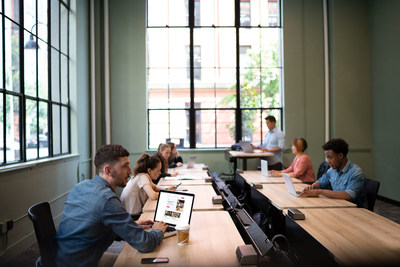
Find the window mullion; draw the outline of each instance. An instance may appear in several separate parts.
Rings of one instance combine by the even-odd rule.
[[[190,131],[189,138],[190,148],[196,148],[196,112],[194,108],[194,96],[195,98],[194,89],[194,50],[193,52],[194,46],[194,35],[193,37],[194,31],[194,0],[190,0],[189,3],[189,18],[190,40],[190,97],[189,120],[189,133]]]
[[[240,44],[239,40],[240,36],[239,34],[240,26],[240,0],[235,0],[235,20],[236,42],[236,102],[235,123],[235,127],[236,131],[235,132],[236,142],[240,142],[238,141],[242,139],[242,114],[240,96],[240,52]]]

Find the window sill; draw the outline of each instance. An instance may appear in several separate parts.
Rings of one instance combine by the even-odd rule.
[[[78,154],[67,154],[69,155],[64,155],[55,157],[42,159],[26,162],[9,165],[1,167],[0,168],[0,173],[2,173],[26,169],[30,169],[37,166],[42,165],[53,162],[58,161],[75,158],[81,156]]]

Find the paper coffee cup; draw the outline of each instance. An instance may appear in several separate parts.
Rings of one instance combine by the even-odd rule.
[[[177,238],[179,247],[180,246],[184,246],[188,244],[189,240],[190,225],[177,225],[175,228],[177,232]]]

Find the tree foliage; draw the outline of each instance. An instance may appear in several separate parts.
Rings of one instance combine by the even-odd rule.
[[[246,57],[249,61],[245,68],[241,68],[240,79],[240,96],[241,108],[266,107],[275,107],[279,105],[279,70],[278,72],[279,60],[278,53],[276,47],[271,47],[271,49],[263,49],[257,52],[252,51],[248,51]],[[242,130],[243,136],[250,140],[256,130],[255,121],[257,110],[251,109],[242,109]],[[233,93],[225,97],[220,101],[219,105],[225,105],[236,106],[236,84],[229,88]],[[226,125],[232,138],[235,138],[235,121],[233,117],[232,123]],[[263,66],[269,66],[267,68]]]

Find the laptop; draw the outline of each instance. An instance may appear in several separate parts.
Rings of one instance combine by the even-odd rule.
[[[193,168],[195,167],[196,159],[198,157],[194,156],[190,156],[185,167],[184,165],[184,168]]]
[[[167,231],[174,231],[176,225],[189,225],[190,223],[192,213],[195,195],[191,193],[180,192],[176,191],[172,191],[160,190],[159,193],[154,217],[154,221],[162,221],[168,224],[168,228]]]
[[[282,176],[284,180],[286,186],[289,193],[293,195],[298,197],[301,193],[303,191],[296,191],[295,189],[292,181],[290,175],[286,174],[287,173],[282,173]]]
[[[261,174],[264,176],[268,176],[266,177],[270,176],[268,172],[268,161],[266,160],[261,160]]]
[[[241,147],[243,151],[243,152],[248,153],[252,153],[254,152],[251,146],[251,143],[248,141],[239,141]]]

